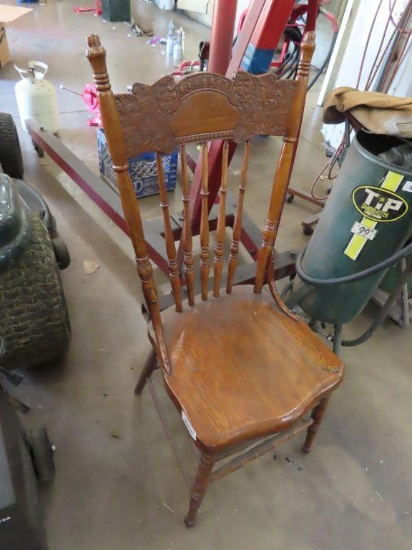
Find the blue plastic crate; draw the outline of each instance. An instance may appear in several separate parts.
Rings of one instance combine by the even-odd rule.
[[[135,189],[136,197],[141,198],[159,193],[158,180],[156,164],[156,153],[149,152],[142,155],[128,159],[129,171],[134,189]],[[99,128],[97,131],[97,136],[100,173],[108,180],[116,185],[117,183],[106,141],[105,135],[103,130]],[[175,150],[171,155],[162,155],[163,166],[165,178],[166,191],[171,191],[175,189],[177,172],[178,154]]]

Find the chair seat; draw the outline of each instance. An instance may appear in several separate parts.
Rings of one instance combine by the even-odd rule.
[[[178,313],[172,307],[162,313],[165,339],[173,373],[165,378],[165,386],[175,404],[184,414],[192,436],[200,447],[218,450],[258,437],[280,432],[288,428],[321,398],[328,395],[341,381],[343,374],[343,364],[302,321],[293,319],[280,310],[269,293],[255,294],[250,284],[233,288],[233,294],[198,302],[193,309],[185,305],[183,313]]]

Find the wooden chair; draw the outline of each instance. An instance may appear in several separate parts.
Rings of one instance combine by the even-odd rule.
[[[111,90],[104,51],[97,35],[88,36],[88,57],[94,72],[103,124],[136,257],[137,268],[150,317],[148,336],[154,350],[146,363],[136,389],[139,395],[155,368],[160,364],[166,390],[181,416],[200,453],[200,460],[191,495],[186,525],[193,525],[208,484],[268,451],[303,430],[308,430],[302,450],[309,453],[331,393],[342,381],[343,367],[340,361],[304,323],[286,308],[276,290],[273,277],[273,250],[286,192],[304,105],[311,57],[314,49],[314,33],[308,33],[302,47],[297,80],[279,80],[271,73],[259,76],[239,71],[232,80],[216,74],[194,73],[177,81],[167,75],[151,86],[134,84],[132,93],[114,95]],[[254,285],[234,286],[242,224],[243,203],[247,180],[251,136],[263,134],[283,136],[283,146],[268,201],[268,216],[263,232]],[[156,151],[161,206],[164,220],[164,236],[175,306],[160,312],[156,287],[145,243],[141,216],[127,168],[127,158],[147,151]],[[171,153],[178,145],[180,149],[184,223],[182,238],[184,250],[183,275],[179,272],[160,153]],[[200,297],[196,292],[189,205],[189,185],[185,144],[202,142],[202,210],[200,234]],[[213,284],[209,290],[210,264],[208,210],[208,140],[224,139],[219,211],[213,261]],[[223,264],[229,140],[245,143],[236,214],[228,261],[227,274],[223,275]],[[214,468],[218,461],[240,451],[244,452],[218,468]]]

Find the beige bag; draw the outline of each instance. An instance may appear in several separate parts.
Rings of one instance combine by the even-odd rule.
[[[324,103],[323,121],[328,124],[337,124],[345,121],[347,112],[354,117],[362,126],[373,133],[393,135],[408,138],[412,138],[412,97],[404,98],[392,96],[382,93],[361,91],[348,87],[339,87],[328,95]]]

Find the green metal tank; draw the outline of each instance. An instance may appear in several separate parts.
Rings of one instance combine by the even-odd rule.
[[[394,137],[377,135],[360,131],[353,140],[302,261],[303,272],[308,276],[324,280],[352,275],[373,266],[386,259],[402,248],[412,233],[412,171],[384,161],[378,155],[403,143]],[[316,287],[299,302],[302,309],[315,319],[337,325],[350,321],[362,311],[387,272],[385,270],[359,281],[331,286]],[[297,277],[293,287],[294,291],[302,285],[302,281]]]

